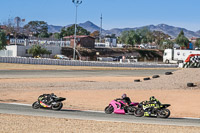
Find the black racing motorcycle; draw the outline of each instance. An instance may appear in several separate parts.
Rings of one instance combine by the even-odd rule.
[[[61,109],[63,106],[62,100],[63,101],[67,99],[62,97],[57,97],[56,95],[52,94],[44,94],[39,96],[37,101],[32,104],[32,108],[35,109],[44,108],[48,108],[54,110],[61,110]]]
[[[167,118],[170,116],[170,110],[166,108],[172,105],[168,104],[162,104],[158,107],[160,108],[157,108],[155,103],[151,103],[143,101],[144,102],[142,102],[137,106],[139,107],[135,110],[134,114],[136,117],[140,117],[144,116],[149,117]]]

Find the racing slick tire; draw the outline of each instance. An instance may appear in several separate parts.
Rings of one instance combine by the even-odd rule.
[[[161,118],[168,118],[170,115],[170,110],[168,109],[163,109],[157,113],[158,117]]]
[[[51,108],[53,109],[51,110],[61,110],[62,106],[63,108],[63,103],[61,102],[56,103],[54,106],[53,104]]]
[[[32,106],[33,109],[37,109],[40,108],[40,105],[38,101],[37,101],[33,103]]]
[[[106,107],[104,111],[105,111],[106,114],[110,114],[113,113],[114,109],[112,105],[111,107],[110,105]]]
[[[127,111],[129,115],[134,115],[136,110],[137,110],[137,107],[131,106],[129,106]]]
[[[144,110],[141,108],[137,108],[134,113],[134,114],[136,117],[140,117],[144,116]]]

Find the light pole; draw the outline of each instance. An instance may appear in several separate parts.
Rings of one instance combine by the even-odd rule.
[[[72,1],[74,4],[76,8],[75,22],[75,27],[74,40],[74,44],[73,57],[74,61],[75,59],[75,55],[76,49],[75,51],[76,45],[76,37],[77,25],[76,27],[77,23],[77,10],[78,6],[82,3],[82,0],[72,0]]]

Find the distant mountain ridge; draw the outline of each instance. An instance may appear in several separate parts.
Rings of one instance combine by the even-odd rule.
[[[158,25],[149,25],[140,27],[130,28],[114,28],[110,30],[108,30],[102,29],[102,33],[105,35],[106,34],[116,34],[118,37],[124,31],[140,29],[145,27],[152,31],[160,31],[164,32],[164,33],[169,35],[174,38],[176,38],[182,29],[184,32],[186,37],[190,38],[193,37],[200,37],[200,30],[196,32],[189,30],[188,30],[184,28],[176,27],[165,24],[160,24]],[[80,23],[79,26],[80,26],[87,30],[91,32],[91,33],[95,31],[99,31],[100,29],[100,27],[89,21],[84,22],[86,23]],[[55,33],[56,32],[60,32],[63,27],[64,26],[59,26],[49,25],[48,28],[49,28],[49,32]],[[68,27],[72,25],[72,24],[69,25],[65,27]]]
[[[63,27],[64,26],[60,26],[48,25],[48,31],[49,33],[53,33],[60,32]]]

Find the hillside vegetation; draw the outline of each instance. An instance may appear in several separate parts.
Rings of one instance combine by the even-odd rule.
[[[99,48],[93,49],[81,48],[77,48],[77,49],[81,56],[83,60],[87,58],[89,60],[97,60],[97,57],[114,57],[119,56],[132,57],[130,56],[138,57],[139,61],[147,60],[150,61],[156,60],[155,59],[160,61],[162,60],[163,52],[162,50],[147,49],[129,48]],[[63,49],[62,47],[62,54],[63,54],[69,57],[72,57],[73,53],[73,49],[68,47],[64,47]],[[96,55],[97,51],[99,54],[100,55]]]

